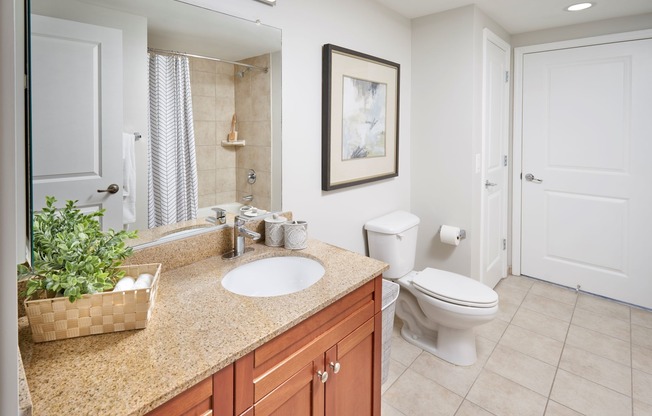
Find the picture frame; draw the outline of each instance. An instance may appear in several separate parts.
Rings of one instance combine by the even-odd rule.
[[[330,44],[325,44],[323,48],[322,87],[322,190],[327,191],[368,183],[398,176],[399,130],[400,65],[390,61]]]

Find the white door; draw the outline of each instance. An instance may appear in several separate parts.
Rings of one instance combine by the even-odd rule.
[[[42,16],[32,15],[31,61],[33,207],[36,212],[45,205],[45,196],[56,196],[59,207],[67,200],[79,200],[78,204],[85,212],[106,208],[102,223],[104,229],[112,228],[117,230],[122,228],[122,190],[115,193],[97,191],[108,189],[112,183],[122,188],[122,35],[120,30]]]
[[[489,31],[485,30],[484,43],[483,105],[483,139],[482,212],[483,220],[482,233],[482,271],[481,282],[493,288],[507,272],[507,254],[506,247],[507,225],[507,160],[509,104],[509,88],[510,46]]]
[[[652,304],[652,270],[649,259],[652,254],[652,108],[652,39],[647,39],[526,54],[523,61],[522,160],[522,225],[521,270],[523,274],[619,300],[650,308]]]

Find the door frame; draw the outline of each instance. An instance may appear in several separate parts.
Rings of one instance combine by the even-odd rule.
[[[543,52],[604,44],[625,42],[652,38],[652,29],[634,31],[604,35],[519,47],[514,49],[514,98],[512,149],[512,237],[511,255],[512,275],[521,275],[522,205],[522,182],[521,178],[522,168],[522,157],[523,139],[522,135],[523,69],[523,62],[525,55],[533,53]]]
[[[487,45],[490,41],[505,51],[504,58],[508,73],[511,72],[511,62],[512,56],[511,49],[511,45],[488,28],[483,28],[483,47],[482,70],[483,77],[482,94],[482,109],[481,124],[482,128],[481,139],[481,154],[480,179],[482,185],[486,181],[485,172],[485,162],[486,142],[488,138],[486,136],[486,126],[487,122],[486,118],[487,81],[485,76],[487,64]],[[481,185],[480,202],[481,227],[480,228],[480,281],[484,283],[485,279],[485,261],[484,257],[485,241],[485,216],[486,212],[485,199],[485,187]],[[502,115],[505,128],[505,134],[501,141],[501,147],[506,157],[509,153],[509,122],[511,102],[511,98],[509,88],[509,82],[505,82],[507,87],[505,93],[506,106],[505,111]],[[509,208],[509,169],[507,166],[503,173],[504,189],[503,204],[504,212],[503,216],[504,222],[501,232],[505,238],[508,238]],[[508,263],[508,257],[506,249],[501,267],[502,278],[507,277]]]

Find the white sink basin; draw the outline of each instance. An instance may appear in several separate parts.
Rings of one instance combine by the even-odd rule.
[[[325,270],[319,262],[305,257],[291,256],[283,256],[260,259],[240,266],[227,273],[222,280],[222,287],[236,294],[253,297],[267,297],[284,295],[298,292],[311,286],[323,277]]]

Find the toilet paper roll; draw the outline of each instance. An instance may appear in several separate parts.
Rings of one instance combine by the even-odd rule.
[[[446,225],[442,225],[440,232],[440,240],[442,243],[451,245],[458,246],[460,241],[460,228],[452,226]]]

